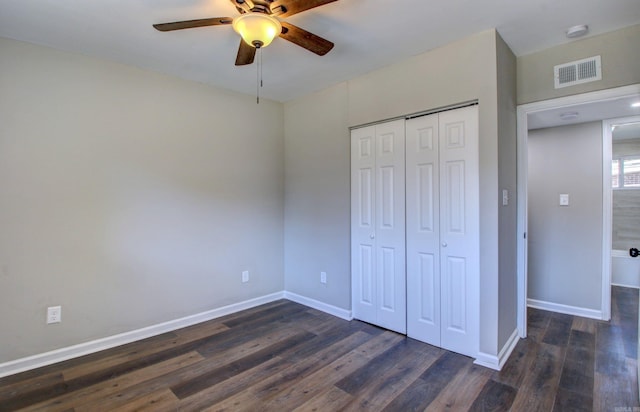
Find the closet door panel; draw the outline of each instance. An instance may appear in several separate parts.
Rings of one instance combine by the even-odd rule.
[[[440,170],[441,174],[440,199],[441,222],[440,233],[440,257],[443,267],[441,274],[442,289],[441,320],[441,347],[470,356],[476,356],[478,351],[479,265],[479,213],[478,134],[477,106],[439,113],[440,144]]]
[[[407,286],[407,334],[411,337],[440,347],[440,258],[439,233],[440,229],[439,198],[439,166],[438,158],[439,145],[438,114],[406,120],[406,190]]]
[[[375,125],[376,153],[376,195],[375,216],[376,228],[375,232],[377,264],[377,324],[400,333],[406,333],[406,285],[405,252],[405,135],[404,120],[400,120]]]
[[[351,137],[351,212],[352,288],[352,308],[354,317],[370,323],[376,323],[376,301],[377,295],[375,237],[375,166],[375,127],[370,127],[353,130]]]

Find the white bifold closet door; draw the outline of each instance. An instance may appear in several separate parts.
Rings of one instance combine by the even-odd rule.
[[[405,152],[404,143],[405,137],[404,120],[399,120],[353,130],[351,134],[351,221],[352,231],[352,302],[353,316],[358,319],[381,326],[400,333],[406,333],[405,209]]]
[[[406,125],[406,248],[407,282],[407,334],[411,337],[453,351],[475,357],[478,351],[479,332],[479,205],[478,128],[477,105],[407,120]]]

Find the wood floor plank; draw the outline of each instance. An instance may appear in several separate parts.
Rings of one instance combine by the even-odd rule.
[[[279,411],[296,408],[329,388],[340,379],[359,368],[402,339],[401,335],[391,332],[386,332],[380,335],[373,337],[355,349],[342,356],[311,374],[299,380],[293,385],[287,385],[283,388],[278,386],[274,391],[271,382],[267,380],[251,390],[256,396],[257,404],[249,405],[249,409]]]
[[[360,411],[381,410],[393,399],[403,391],[442,355],[442,350],[429,345],[425,345],[412,341],[415,348],[399,359],[389,368],[385,371],[381,370],[373,374],[373,379],[366,379],[367,383],[356,390],[352,385],[353,400],[344,407],[343,411]],[[406,340],[412,342],[411,338]]]
[[[176,338],[153,345],[149,345],[143,348],[135,348],[128,352],[109,357],[87,364],[78,365],[64,370],[63,373],[65,380],[70,381],[103,370],[117,367],[140,358],[141,356],[157,354],[164,351],[173,349],[192,342],[205,340],[218,333],[228,330],[227,326],[217,323],[209,323],[200,329],[195,329],[191,332],[188,331],[176,333]]]
[[[221,366],[204,374],[199,375],[189,380],[183,381],[171,387],[172,392],[180,399],[183,399],[209,387],[231,378],[236,375],[253,368],[277,356],[285,350],[300,344],[316,336],[308,332],[304,331],[277,342],[265,348],[239,359]]]
[[[193,395],[181,400],[179,406],[180,412],[203,411],[209,409],[213,406],[231,397],[240,393],[255,384],[274,374],[281,372],[293,364],[289,361],[279,357],[275,357],[256,366],[219,383],[197,392]],[[236,410],[243,405],[241,401],[238,405],[234,405]]]
[[[157,412],[164,412],[177,411],[178,409],[179,401],[169,389],[163,389],[138,398],[117,409],[121,412],[142,412],[146,411]]]
[[[595,336],[590,333],[573,330],[570,337],[570,346],[567,348],[561,376],[559,386],[562,389],[582,394],[590,397],[593,392],[595,367]]]
[[[425,412],[465,412],[469,409],[483,389],[493,374],[493,371],[477,365],[470,364],[460,371],[451,383],[447,385],[426,409]]]
[[[623,332],[620,326],[615,325],[605,322],[598,324],[596,338],[596,351],[602,353],[610,353],[624,356],[625,352],[623,340]]]
[[[345,392],[334,386],[328,389],[328,390],[317,395],[293,410],[293,412],[310,412],[333,411],[344,411],[344,407],[352,401],[353,396]]]
[[[241,345],[252,340],[259,339],[265,334],[271,333],[275,330],[285,330],[291,328],[291,319],[287,320],[280,318],[276,318],[262,324],[256,325],[250,328],[246,328],[242,326],[235,327],[219,334],[215,335],[198,347],[198,352],[207,357],[214,356],[222,350],[227,350]],[[290,315],[295,320],[301,322],[309,321],[307,313],[298,311]]]
[[[284,299],[280,299],[257,306],[237,312],[226,315],[215,319],[218,322],[225,322],[239,317],[243,317],[254,314],[260,314],[265,311],[270,309],[285,305],[289,305],[294,302]]]
[[[257,313],[249,313],[242,316],[238,316],[232,319],[221,321],[230,328],[239,327],[246,329],[249,329],[256,325],[264,324],[278,320],[286,319],[297,313],[306,312],[307,308],[305,306],[291,302],[287,302],[286,304],[266,309]]]
[[[143,348],[159,344],[165,341],[175,339],[176,335],[172,332],[168,332],[162,334],[106,350],[85,355],[50,365],[12,375],[6,377],[0,378],[0,386],[3,386],[45,375],[51,373],[60,373],[64,370],[78,365],[82,365],[95,362],[106,357],[116,356],[119,354],[129,352],[138,348]]]
[[[594,407],[594,411],[605,411],[618,409],[624,411],[629,410],[633,411],[633,408],[640,408],[640,402],[638,398],[638,387],[637,378],[634,380],[635,373],[610,375],[596,372],[595,376]],[[637,369],[633,369],[636,365],[635,361],[630,361],[627,365],[627,367],[637,373]]]
[[[362,367],[349,374],[335,383],[335,386],[352,395],[357,393],[377,379],[379,375],[383,374],[408,356],[415,356],[416,352],[413,346],[422,346],[411,339],[405,339],[400,340],[400,341],[367,363]]]
[[[510,410],[516,394],[517,390],[507,385],[497,382],[493,380],[489,380],[484,387],[469,409],[469,412],[506,412]]]
[[[300,380],[314,373],[323,367],[335,361],[346,354],[355,350],[371,340],[371,336],[366,333],[359,331],[332,345],[324,348],[317,353],[299,362],[280,373],[266,379],[251,389],[255,399],[267,399],[295,384]]]
[[[512,407],[514,411],[535,411],[546,412],[552,410],[554,404],[563,361],[565,348],[540,342],[537,356],[533,363],[533,367],[529,374],[527,375],[518,391]]]
[[[534,340],[528,338],[526,339],[520,339],[510,357],[501,370],[494,373],[492,379],[515,388],[519,388],[530,369],[533,362],[537,355],[538,345]]]
[[[553,412],[589,412],[593,411],[593,400],[591,394],[576,393],[562,388],[560,388],[557,393],[554,405]]]
[[[58,372],[52,372],[37,376],[32,377],[23,380],[0,386],[0,406],[4,400],[5,401],[14,398],[23,396],[28,393],[57,385],[63,383],[64,379],[62,373]]]
[[[557,313],[553,313],[550,318],[549,324],[545,333],[542,339],[543,343],[560,346],[566,346],[570,335],[571,328],[573,321],[573,317],[569,315]]]
[[[171,373],[162,375],[155,378],[140,382],[109,394],[101,399],[76,407],[77,411],[85,411],[89,412],[103,410],[108,411],[110,406],[115,408],[135,398],[194,378],[207,373],[225,364],[249,355],[293,334],[298,332],[294,329],[276,329],[270,333],[262,336],[258,339],[247,342],[235,348],[230,348],[219,352],[215,355],[205,359],[201,362],[186,366]]]
[[[549,324],[551,318],[551,314],[550,312],[532,308],[528,308],[527,313],[527,337],[533,341],[540,342]]]
[[[302,377],[320,368],[324,365],[350,351],[369,340],[370,336],[362,332],[357,332],[330,346],[325,348],[320,352],[313,356],[280,371],[274,371],[271,375],[249,385],[245,382],[236,386],[236,390],[222,389],[225,394],[216,393],[213,397],[214,404],[208,409],[213,410],[237,410],[242,405],[246,406],[259,404],[259,400],[255,393],[254,387],[264,388],[268,391],[278,387],[296,383]],[[187,398],[184,403],[185,406],[194,406],[203,405],[205,402],[191,400]],[[206,391],[216,392],[218,390],[214,387]],[[229,384],[234,384],[233,380],[229,380]],[[207,395],[203,393],[203,397]]]
[[[358,321],[350,322],[338,320],[334,318],[331,327],[325,331],[318,334],[311,332],[317,335],[308,341],[284,352],[282,355],[295,362],[300,361],[316,354],[323,349],[328,347],[342,340],[346,337],[363,330],[364,323]]]
[[[593,334],[595,335],[598,322],[597,320],[575,316],[573,320],[572,326],[572,330],[575,330]]]
[[[27,409],[31,411],[37,411],[60,412],[73,408],[79,409],[84,405],[92,402],[101,403],[106,397],[147,381],[156,377],[164,375],[173,371],[179,370],[183,367],[196,364],[205,359],[196,352],[191,352],[186,354],[173,358],[167,360],[116,378],[110,379],[88,387],[56,397],[46,400],[38,404],[31,405]]]
[[[423,410],[427,408],[439,394],[454,378],[460,370],[472,363],[470,358],[450,352],[446,352],[437,360],[416,380],[386,406],[383,410],[391,412],[396,411],[404,411]]]

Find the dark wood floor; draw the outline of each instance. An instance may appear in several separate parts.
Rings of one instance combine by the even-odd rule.
[[[613,295],[613,320],[609,323],[536,310],[529,312],[529,338],[520,341],[503,370],[498,372],[474,365],[471,359],[427,345],[358,321],[347,322],[292,302],[280,301],[174,332],[58,364],[0,379],[0,410],[95,411],[132,410],[173,411],[211,410],[284,411],[296,410],[313,411],[357,410],[420,411],[598,411],[639,412],[637,376],[638,290],[615,287]]]

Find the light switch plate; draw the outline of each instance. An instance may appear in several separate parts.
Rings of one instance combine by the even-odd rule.
[[[503,206],[507,206],[509,203],[509,192],[507,189],[503,189],[502,192],[502,204]]]
[[[569,194],[560,194],[559,199],[559,205],[562,206],[569,206]]]

